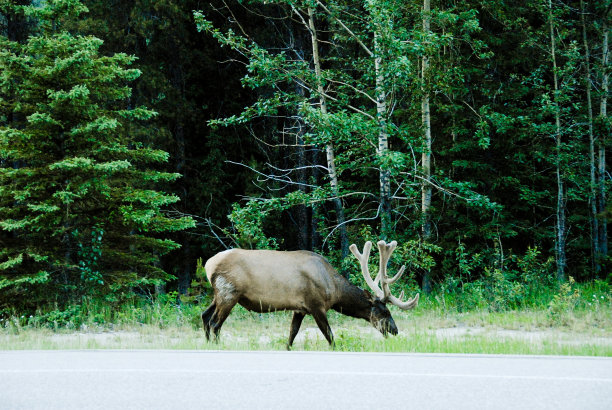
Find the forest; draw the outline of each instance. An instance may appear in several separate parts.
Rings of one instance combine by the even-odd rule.
[[[349,245],[382,240],[399,242],[391,263],[408,267],[398,286],[408,294],[452,295],[459,308],[518,309],[536,304],[555,307],[561,291],[567,300],[580,285],[598,288],[609,300],[612,265],[608,241],[610,173],[607,164],[612,124],[607,114],[610,76],[610,0],[433,0],[0,0],[0,318],[63,311],[95,301],[111,306],[139,298],[173,297],[181,304],[198,304],[211,292],[202,274],[202,261],[227,248],[311,250],[325,256],[348,280],[361,285],[358,263],[349,252]]]

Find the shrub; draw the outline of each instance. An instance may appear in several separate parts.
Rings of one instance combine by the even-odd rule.
[[[548,317],[551,322],[561,324],[565,321],[568,316],[567,314],[573,312],[575,308],[576,308],[581,297],[581,293],[573,278],[570,276],[568,281],[561,284],[558,293],[554,295],[548,307]]]

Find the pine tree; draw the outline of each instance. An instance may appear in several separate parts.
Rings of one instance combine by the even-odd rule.
[[[31,306],[48,302],[65,302],[83,295],[117,293],[134,286],[155,283],[172,278],[158,267],[159,256],[179,247],[175,242],[163,238],[164,233],[183,230],[194,224],[189,218],[170,219],[161,209],[178,201],[178,197],[164,193],[159,188],[179,178],[179,174],[158,171],[168,159],[168,154],[150,145],[152,131],[145,123],[156,114],[144,107],[132,107],[130,103],[131,90],[128,84],[140,76],[140,71],[128,68],[136,58],[120,53],[109,56],[100,55],[101,40],[95,37],[74,35],[62,29],[64,22],[77,17],[87,9],[76,0],[52,0],[39,6],[13,7],[9,12],[25,12],[36,27],[33,35],[23,42],[12,41],[5,36],[0,37],[0,144],[0,229],[3,245],[0,251],[0,309],[19,303]]]

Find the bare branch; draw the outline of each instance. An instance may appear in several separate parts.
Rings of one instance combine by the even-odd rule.
[[[370,57],[374,56],[373,52],[346,26],[340,19],[334,16],[333,15],[331,11],[319,0],[317,0],[317,4],[321,6],[326,12],[336,20],[346,32],[358,42],[358,43]]]
[[[325,80],[331,83],[336,83],[350,88],[357,93],[364,96],[374,103],[376,104],[377,103],[376,99],[375,99],[365,92],[352,85],[342,81],[336,80],[329,78],[325,78]]]
[[[210,231],[219,242],[223,245],[225,249],[229,249],[229,248],[221,239],[217,234],[214,229],[213,226],[218,228],[218,226],[217,226],[213,223],[212,222],[211,218],[206,218],[205,220],[208,226]]]
[[[246,168],[263,177],[267,179],[273,180],[291,185],[303,186],[317,189],[319,187],[315,185],[296,182],[292,181],[292,180],[285,176],[268,175],[261,172],[245,164],[228,160],[224,162],[228,163],[241,166]]]
[[[324,166],[315,164],[316,165],[310,165],[288,169],[285,169],[277,167],[269,163],[266,163],[266,165],[275,170],[282,172],[287,172],[287,173],[301,170],[306,169],[316,169],[318,168],[326,172],[328,171],[328,168]]]

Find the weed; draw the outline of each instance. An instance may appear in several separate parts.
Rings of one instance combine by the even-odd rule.
[[[566,324],[575,308],[576,308],[581,297],[581,293],[573,278],[570,276],[568,281],[561,284],[558,293],[554,295],[548,307],[548,315],[551,323],[562,324]]]

